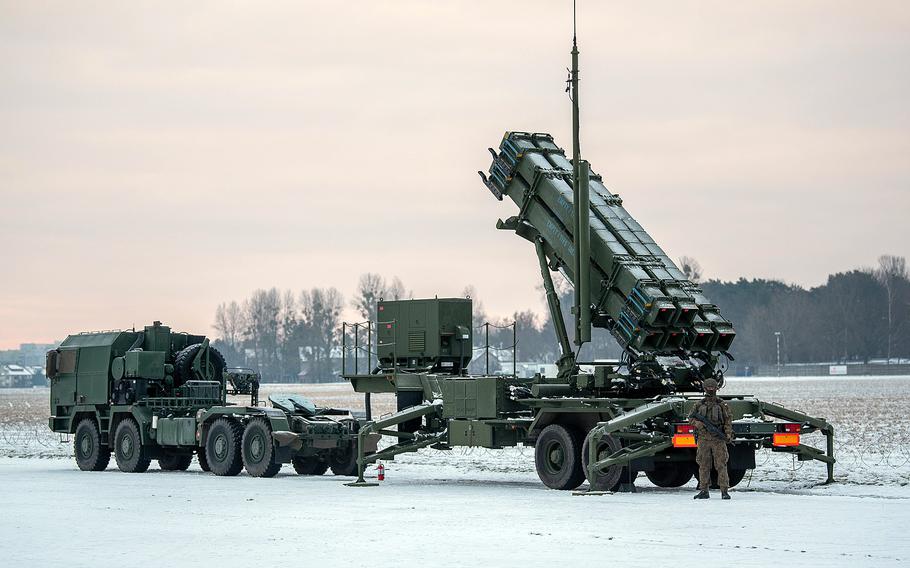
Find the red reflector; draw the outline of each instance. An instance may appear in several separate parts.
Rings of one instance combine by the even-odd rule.
[[[775,433],[773,436],[772,445],[778,447],[787,447],[798,446],[800,442],[800,434],[788,433]]]
[[[392,324],[388,324],[386,325],[387,329],[392,329]]]
[[[678,448],[692,448],[697,446],[694,435],[690,434],[678,434],[673,436],[672,441],[673,447]]]
[[[801,429],[801,425],[794,423],[788,423],[784,425],[783,431],[789,433],[800,433]]]
[[[689,424],[677,424],[675,428],[677,434],[690,434],[694,432],[694,427]]]
[[[380,305],[378,308],[379,311],[384,311],[384,306]]]

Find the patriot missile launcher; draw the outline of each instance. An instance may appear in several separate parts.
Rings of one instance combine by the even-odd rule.
[[[723,353],[729,349],[735,335],[733,327],[694,283],[690,281],[636,220],[625,209],[621,198],[607,189],[600,176],[591,172],[589,176],[589,208],[581,213],[588,218],[590,259],[582,259],[582,270],[588,271],[591,284],[582,299],[589,304],[592,325],[608,329],[623,348],[642,354],[671,354],[680,350]],[[498,228],[512,230],[533,243],[541,239],[549,268],[561,271],[568,280],[578,285],[575,243],[578,238],[574,216],[573,165],[548,133],[507,132],[493,158],[488,175],[480,172],[484,182],[497,199],[509,198],[519,207],[519,214],[497,224]]]

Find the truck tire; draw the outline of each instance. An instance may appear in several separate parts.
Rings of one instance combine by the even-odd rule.
[[[235,420],[223,417],[215,420],[209,431],[205,446],[206,460],[212,473],[219,476],[235,476],[239,474],[243,467],[241,452],[241,443],[243,431],[242,426]]]
[[[334,475],[343,476],[356,476],[358,472],[357,457],[357,450],[356,443],[352,443],[348,448],[333,450],[330,455],[329,465]]]
[[[186,471],[192,462],[192,454],[172,454],[168,453],[158,459],[159,468],[164,471]]]
[[[689,463],[661,463],[655,465],[654,470],[646,472],[647,478],[656,486],[664,488],[675,488],[683,486],[690,481],[694,474],[692,467]]]
[[[551,424],[543,429],[537,439],[535,446],[535,464],[538,475],[544,485],[552,489],[565,490],[575,489],[584,481],[585,477],[581,462],[581,444],[577,433],[559,424]]]
[[[296,472],[301,475],[322,475],[328,470],[329,464],[325,461],[320,460],[317,456],[310,457],[294,457],[291,461]]]
[[[210,472],[210,467],[206,458],[205,447],[197,449],[196,454],[198,464],[200,468],[203,472]]]
[[[598,473],[593,480],[588,478],[590,490],[597,491],[616,491],[623,480],[623,476],[628,479],[632,480],[631,472],[628,467],[617,465],[609,467],[605,472]],[[606,435],[599,441],[598,455],[605,454],[604,457],[620,450],[622,446],[620,441],[611,435]],[[589,454],[590,435],[586,436],[581,449],[581,462],[584,476],[588,477],[587,467],[589,462],[588,456]]]
[[[114,449],[115,459],[120,471],[128,473],[141,473],[147,471],[151,460],[146,454],[142,446],[140,433],[138,425],[132,417],[120,421],[116,429]]]
[[[186,347],[176,355],[174,364],[175,374],[178,384],[182,384],[188,381],[197,379],[193,372],[193,362],[203,344],[197,343]],[[222,354],[216,349],[210,346],[209,349],[210,354],[209,359],[213,369],[213,375],[210,380],[214,380],[221,381],[223,372],[226,366],[225,360]]]
[[[81,471],[102,471],[106,469],[109,463],[111,454],[109,447],[102,445],[99,431],[95,419],[85,418],[78,423],[75,433],[74,442],[74,458]]]
[[[746,469],[734,469],[728,467],[728,475],[731,488],[737,486],[744,478],[747,471]],[[714,489],[718,489],[719,487],[717,480],[717,473],[712,467],[711,474],[711,481],[710,488]],[[694,471],[694,475],[697,480],[699,478],[697,466]]]
[[[281,468],[282,464],[275,461],[275,449],[271,434],[271,429],[267,421],[261,418],[254,418],[247,423],[242,436],[242,458],[245,469],[252,477],[274,477]]]

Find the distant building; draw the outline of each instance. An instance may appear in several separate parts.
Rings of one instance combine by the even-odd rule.
[[[26,388],[34,386],[47,386],[47,381],[43,366],[35,365],[2,364],[0,367],[0,388]]]

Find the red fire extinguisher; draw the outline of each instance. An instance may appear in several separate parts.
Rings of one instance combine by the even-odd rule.
[[[385,468],[384,466],[381,462],[378,466],[378,473],[377,477],[378,481],[384,481],[385,477]]]

